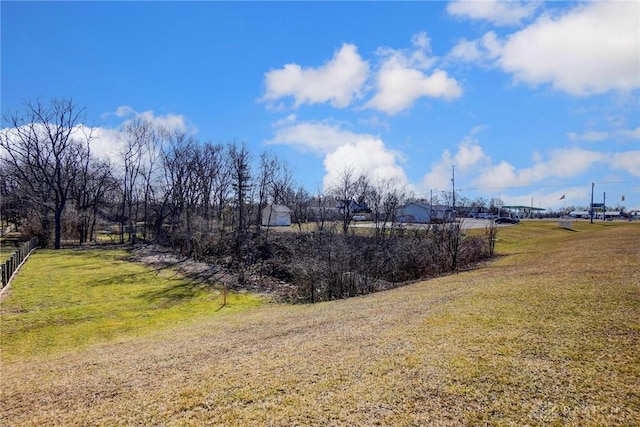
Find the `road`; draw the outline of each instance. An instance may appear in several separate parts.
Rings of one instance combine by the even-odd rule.
[[[463,229],[473,229],[484,228],[491,224],[491,220],[487,219],[482,219],[464,218],[460,220]],[[375,228],[375,223],[371,222],[352,222],[351,226],[359,228]],[[421,224],[405,223],[403,224],[399,224],[403,227],[412,229],[419,228],[427,228],[432,224]],[[511,226],[514,224],[495,224],[499,227]],[[387,229],[392,227],[392,223],[387,223],[386,225]]]

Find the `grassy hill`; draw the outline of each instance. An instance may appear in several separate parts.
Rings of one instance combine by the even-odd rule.
[[[2,340],[2,388],[0,416],[3,425],[319,425],[635,425],[640,419],[640,253],[640,224],[576,222],[574,231],[562,229],[554,222],[532,221],[500,230],[497,250],[502,256],[487,266],[373,295],[312,305],[272,305],[250,295],[240,295],[221,311],[218,291],[197,285],[168,272],[159,273],[129,262],[118,252],[37,251],[23,269],[0,307]]]

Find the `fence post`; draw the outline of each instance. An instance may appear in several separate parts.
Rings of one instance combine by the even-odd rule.
[[[4,289],[9,283],[13,275],[20,265],[24,262],[27,257],[37,246],[37,238],[33,238],[28,241],[18,245],[13,254],[0,264],[0,289],[4,290]]]

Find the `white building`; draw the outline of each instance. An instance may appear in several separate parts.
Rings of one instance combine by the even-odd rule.
[[[263,209],[261,214],[262,220],[262,226],[291,226],[291,210],[287,206],[283,205],[269,205]]]
[[[606,219],[610,218],[612,219],[621,217],[621,211],[606,211],[603,218],[603,212],[600,210],[595,210],[593,214],[594,219]],[[588,219],[592,217],[590,211],[573,211],[568,214],[572,217]]]
[[[396,221],[402,223],[420,223],[443,222],[447,222],[454,219],[453,211],[448,206],[438,205],[433,205],[433,206],[414,203],[410,203],[405,205],[401,206],[396,209]]]

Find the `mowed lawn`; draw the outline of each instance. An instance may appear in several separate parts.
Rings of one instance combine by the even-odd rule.
[[[104,249],[85,250],[41,250],[34,252],[11,286],[0,308],[2,332],[0,340],[3,362],[73,350],[93,344],[131,336],[138,336],[179,323],[194,322],[220,311],[223,304],[222,288],[214,283],[195,283],[168,269],[154,270],[142,264],[130,262],[130,255],[124,250]],[[229,293],[225,312],[232,312],[264,304],[265,300],[256,295]]]
[[[497,260],[480,268],[373,295],[312,305],[278,305],[242,294],[220,311],[220,292],[208,286],[193,284],[170,272],[154,272],[143,266],[127,262],[121,252],[37,251],[23,268],[2,305],[2,391],[0,407],[1,425],[302,425],[364,425],[416,426],[433,425],[639,425],[640,413],[640,224],[575,222],[575,232],[559,228],[556,222],[531,221],[500,229]],[[74,281],[74,292],[64,282]],[[97,278],[90,269],[103,272]]]

